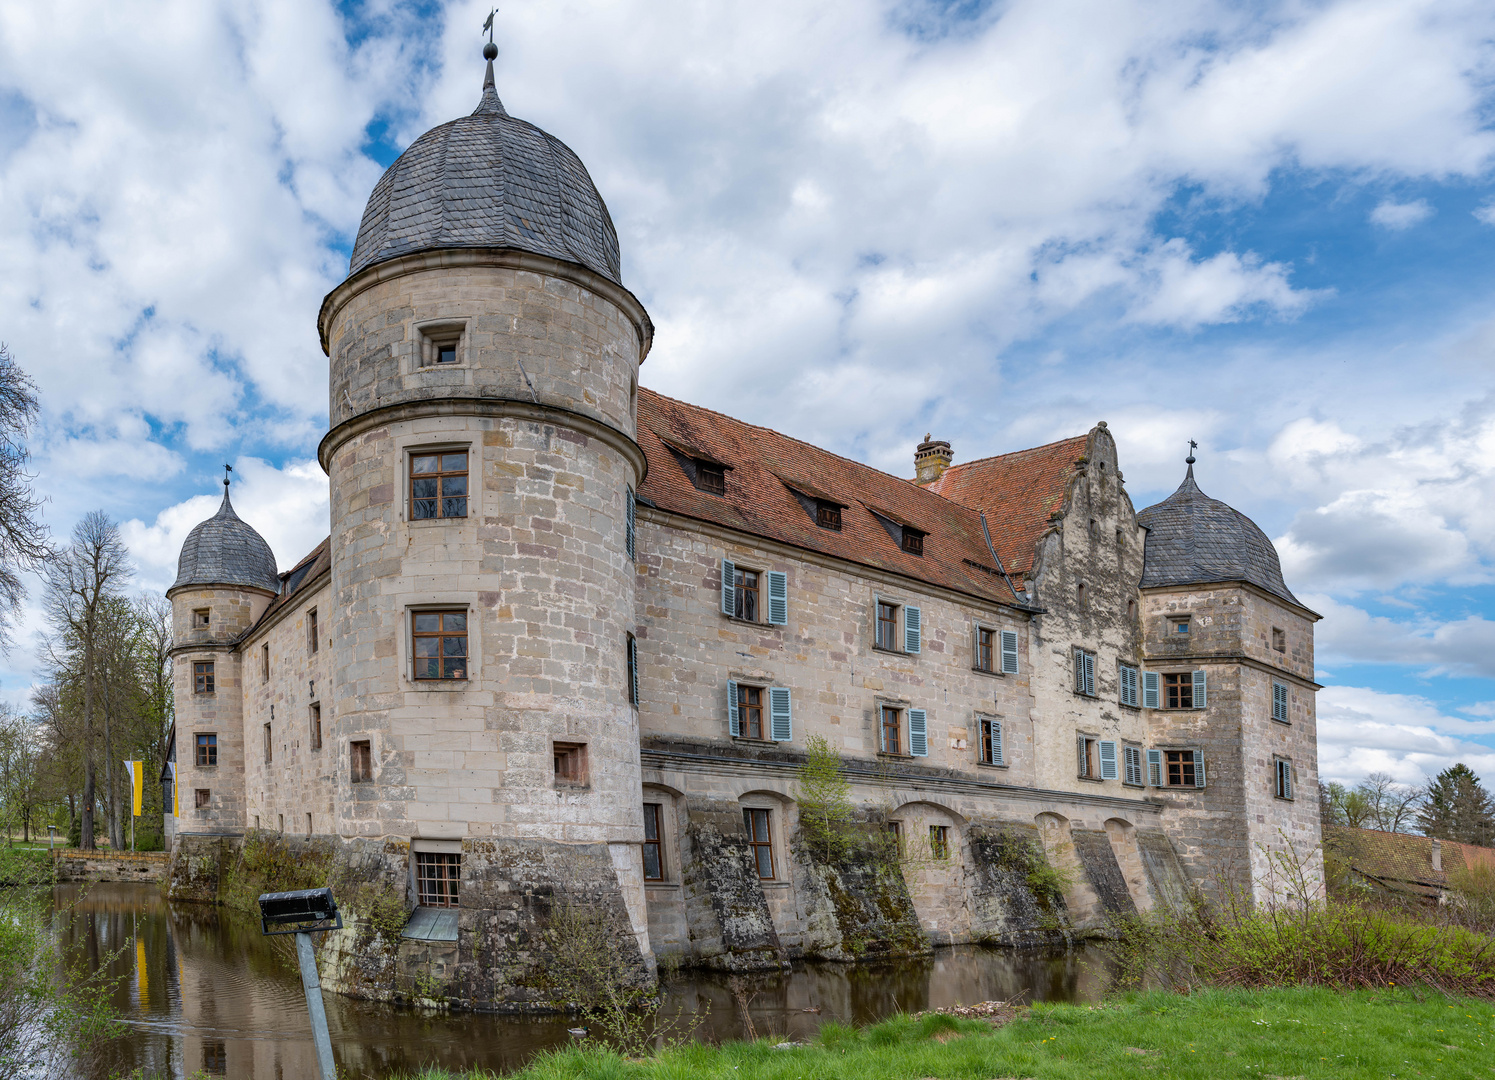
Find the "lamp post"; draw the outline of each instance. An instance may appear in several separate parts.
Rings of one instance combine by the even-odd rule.
[[[47,827],[49,834],[49,853],[53,851],[57,830],[57,826],[50,824]]]
[[[311,933],[340,929],[344,924],[329,888],[262,894],[258,899],[262,917],[262,930],[265,935],[295,934],[297,956],[310,1019],[321,1080],[336,1080],[336,1073]]]

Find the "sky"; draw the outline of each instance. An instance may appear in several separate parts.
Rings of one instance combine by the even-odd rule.
[[[1317,612],[1320,764],[1324,778],[1350,783],[1378,770],[1411,784],[1463,760],[1495,787],[1495,12],[1488,0],[1218,3],[1200,0],[763,0],[751,5],[659,0],[515,0],[497,15],[498,89],[509,111],[562,138],[587,164],[620,232],[624,279],[658,327],[642,384],[805,439],[904,477],[925,431],[951,442],[958,462],[1111,426],[1131,499],[1140,510],[1174,490],[1194,438],[1200,487],[1251,516],[1276,542],[1290,587]],[[223,463],[234,464],[236,506],[289,568],[328,532],[328,487],[314,453],[327,421],[327,368],[314,325],[322,297],[343,278],[365,200],[383,170],[425,129],[473,110],[481,94],[484,3],[169,0],[98,3],[0,5],[0,336],[39,387],[43,415],[30,443],[47,522],[60,539],[93,508],[120,521],[143,591],[168,587],[186,531],[216,509]],[[24,704],[36,677],[40,611],[31,606],[0,666],[0,698]]]

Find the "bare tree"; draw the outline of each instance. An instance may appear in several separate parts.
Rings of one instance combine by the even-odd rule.
[[[41,500],[32,489],[33,476],[28,472],[29,452],[24,442],[39,409],[34,385],[15,361],[4,344],[0,342],[0,649],[9,649],[9,628],[26,596],[22,572],[40,568],[52,553],[46,529],[40,519]]]
[[[1425,789],[1397,783],[1389,774],[1379,772],[1370,774],[1354,789],[1363,796],[1369,811],[1369,823],[1376,829],[1391,832],[1410,831],[1426,793]]]
[[[94,849],[94,813],[97,791],[94,733],[96,700],[100,690],[99,653],[106,607],[121,591],[133,572],[117,525],[102,511],[91,511],[74,528],[70,543],[48,566],[45,598],[47,614],[56,630],[73,637],[82,654],[84,787],[82,799],[81,845],[86,849]],[[106,783],[113,774],[106,754]]]

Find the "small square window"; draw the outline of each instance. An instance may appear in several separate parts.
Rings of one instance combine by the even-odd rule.
[[[210,609],[196,609],[193,613],[193,627],[196,629],[205,629],[210,627],[211,615]]]
[[[215,693],[215,671],[214,662],[194,662],[194,693]]]
[[[195,798],[194,802],[195,808],[201,809],[208,806],[210,801],[210,789],[195,789]]]
[[[553,747],[555,786],[560,787],[586,787],[588,782],[586,763],[586,745],[582,744],[556,742]]]
[[[417,886],[420,906],[454,908],[459,906],[460,896],[461,854],[454,852],[415,852]]]
[[[902,530],[902,538],[901,547],[903,551],[912,554],[922,556],[924,552],[924,541],[927,534],[921,531],[905,526]]]
[[[420,333],[420,366],[426,367],[459,363],[463,332],[462,324],[450,324],[439,326],[429,326]]]
[[[199,767],[211,767],[217,765],[217,752],[216,733],[200,733],[195,735],[195,764]]]
[[[822,500],[817,500],[817,525],[823,528],[838,531],[842,529],[842,506]]]
[[[371,743],[366,740],[350,742],[350,778],[352,783],[360,783],[371,782],[373,778],[372,773]]]
[[[701,490],[720,495],[725,495],[725,468],[721,465],[701,461],[696,462],[697,486]]]
[[[1190,619],[1174,619],[1172,622],[1174,634],[1188,634],[1190,631]]]

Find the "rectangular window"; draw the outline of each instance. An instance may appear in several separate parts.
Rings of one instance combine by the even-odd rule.
[[[1124,784],[1131,786],[1144,786],[1144,778],[1141,747],[1126,744],[1123,748],[1124,766]]]
[[[194,662],[194,693],[215,693],[215,685],[214,662]]]
[[[284,833],[284,815],[282,814],[277,815],[278,823],[278,832],[282,834]]]
[[[770,811],[766,809],[744,808],[744,821],[751,853],[754,859],[760,879],[769,880],[775,878],[770,825]]]
[[[949,835],[949,827],[941,825],[930,825],[929,830],[931,857],[936,860],[948,860],[950,856]]]
[[[467,613],[463,611],[412,612],[415,679],[420,680],[460,680],[467,678]]]
[[[897,650],[898,605],[878,600],[876,606],[876,624],[875,643],[880,649]]]
[[[321,709],[319,703],[312,703],[309,708],[310,748],[314,751],[319,751],[322,747],[322,728]]]
[[[317,609],[313,608],[308,611],[306,618],[308,637],[308,653],[315,654],[319,651],[318,620]]]
[[[627,634],[626,639],[626,656],[628,701],[632,706],[637,707],[640,701],[640,695],[637,654],[637,643],[633,634]]]
[[[1274,793],[1277,798],[1287,800],[1293,800],[1293,767],[1290,761],[1278,758],[1274,762]]]
[[[271,763],[273,751],[272,734],[272,725],[269,723],[263,724],[264,758],[265,763]]]
[[[194,629],[205,629],[209,628],[211,614],[210,609],[196,609],[193,613],[193,625]]]
[[[262,647],[261,654],[262,682],[268,682],[270,677],[270,647],[267,641]]]
[[[1285,724],[1290,723],[1290,691],[1286,684],[1274,681],[1272,685],[1272,719],[1277,722]]]
[[[1195,756],[1192,750],[1168,750],[1163,753],[1167,786],[1179,786],[1196,787]]]
[[[468,511],[468,455],[465,450],[427,454],[412,454],[410,458],[410,480],[411,516],[416,520],[447,518],[466,518]]]
[[[901,709],[889,706],[882,706],[880,710],[881,746],[883,752],[899,755],[902,751],[900,734],[901,730]]]
[[[924,540],[927,533],[904,526],[902,530],[902,540],[901,544],[902,550],[908,553],[922,556],[924,549]]]
[[[661,804],[646,804],[643,807],[644,831],[645,837],[643,849],[644,880],[649,881],[664,881],[664,855],[662,845]]]
[[[719,495],[725,495],[725,467],[717,464],[702,461],[698,461],[696,465],[697,483],[698,488],[707,492]]]
[[[371,742],[365,740],[350,742],[350,778],[352,783],[360,783],[371,782],[373,778],[372,769]]]
[[[459,907],[461,866],[461,854],[453,852],[415,852],[417,882],[420,905],[428,907],[453,908]]]
[[[1168,673],[1163,674],[1164,692],[1164,707],[1168,709],[1190,709],[1194,707],[1193,692],[1194,681],[1192,672]]]
[[[206,767],[217,766],[217,752],[216,733],[200,733],[195,736],[195,764],[199,767]]]
[[[1099,739],[1082,735],[1077,737],[1077,774],[1079,778],[1094,780],[1101,779],[1099,756]]]
[[[817,499],[817,510],[816,523],[820,527],[836,531],[842,530],[842,507],[833,503]]]
[[[567,743],[556,742],[553,746],[554,774],[556,787],[583,787],[587,785],[586,753],[585,744]]]
[[[209,806],[210,796],[210,789],[195,789],[195,808],[203,808]]]
[[[896,820],[885,821],[884,829],[891,838],[895,849],[901,858],[904,853],[904,844],[901,826],[901,822]]]
[[[993,651],[995,632],[990,629],[978,626],[977,633],[977,669],[982,671],[989,672],[993,671],[994,656]]]
[[[1274,627],[1271,629],[1272,645],[1273,649],[1280,653],[1285,653],[1286,647],[1285,631],[1279,628]]]
[[[1188,634],[1190,631],[1190,619],[1186,617],[1182,618],[1175,618],[1170,621],[1175,634]]]
[[[734,580],[733,617],[754,622],[759,621],[760,582],[758,572],[734,568]]]
[[[996,719],[979,718],[980,743],[979,748],[980,761],[985,764],[994,765],[1005,765],[1003,742],[1002,722]]]
[[[1074,692],[1095,697],[1095,654],[1076,647],[1074,651]]]
[[[309,838],[313,833],[313,822],[312,815],[309,811],[306,815],[306,834]]]
[[[1139,704],[1139,672],[1137,668],[1130,665],[1122,664],[1118,666],[1119,680],[1119,704],[1135,707]]]
[[[739,684],[738,689],[739,729],[743,738],[764,739],[763,716],[763,688]]]

